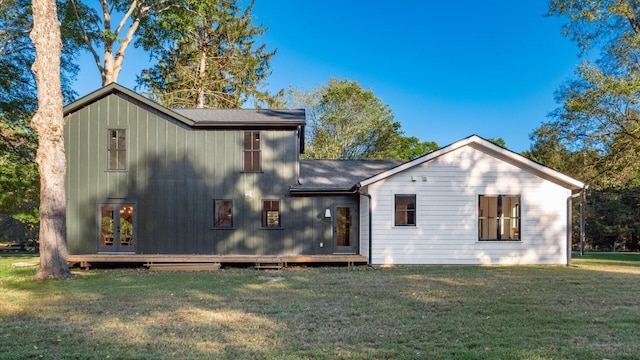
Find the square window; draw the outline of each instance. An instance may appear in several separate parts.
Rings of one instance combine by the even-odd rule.
[[[515,241],[520,240],[521,209],[520,208],[520,195],[479,195],[478,202],[478,235],[480,241]]]
[[[395,195],[395,226],[416,226],[416,197],[415,193],[410,195]]]
[[[214,200],[214,227],[221,228],[229,228],[233,227],[233,200]]]

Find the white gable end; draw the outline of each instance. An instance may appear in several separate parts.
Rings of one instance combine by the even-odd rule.
[[[362,189],[371,195],[372,229],[372,264],[567,264],[567,200],[571,195],[571,190],[555,181],[523,166],[520,162],[499,156],[491,149],[473,143],[469,143],[366,184]],[[512,230],[519,233],[519,240],[480,241],[479,236],[479,195],[507,195],[520,196],[520,225]],[[397,194],[416,195],[415,226],[395,226],[395,198]],[[362,239],[368,239],[364,233]]]

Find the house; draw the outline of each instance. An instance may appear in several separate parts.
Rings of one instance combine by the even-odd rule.
[[[348,161],[326,160],[299,160],[304,150],[305,114],[303,110],[256,110],[168,109],[120,85],[110,84],[64,107],[67,163],[67,237],[70,256],[101,254],[107,256],[160,254],[170,256],[202,255],[231,256],[296,256],[300,257],[352,255],[374,264],[470,264],[516,263],[566,264],[568,260],[569,209],[567,203],[573,192],[580,191],[584,184],[473,136],[410,162],[375,160]]]

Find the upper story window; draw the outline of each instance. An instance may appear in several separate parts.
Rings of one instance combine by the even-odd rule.
[[[395,226],[416,226],[416,197],[415,193],[410,195],[395,195]]]
[[[233,228],[233,200],[223,200],[214,200],[214,227],[219,228]]]
[[[263,200],[262,221],[262,227],[267,228],[281,228],[280,213],[280,200]]]
[[[126,130],[122,129],[108,129],[107,150],[107,170],[126,170]]]
[[[243,152],[243,171],[262,171],[261,162],[261,148],[260,144],[261,140],[260,131],[244,131]]]
[[[520,226],[521,222],[520,195],[479,195],[479,211],[478,215],[479,229],[479,240],[484,241],[506,240],[509,241],[520,240]]]

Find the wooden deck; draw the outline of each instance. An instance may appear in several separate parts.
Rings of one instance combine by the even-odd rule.
[[[347,254],[323,255],[209,255],[155,254],[87,254],[85,255],[68,255],[68,262],[70,266],[79,264],[81,268],[90,268],[92,264],[101,263],[135,263],[150,266],[158,264],[255,264],[255,268],[276,268],[275,264],[279,264],[279,267],[285,267],[289,264],[329,264],[353,266],[357,264],[367,264],[367,257],[359,255]]]

